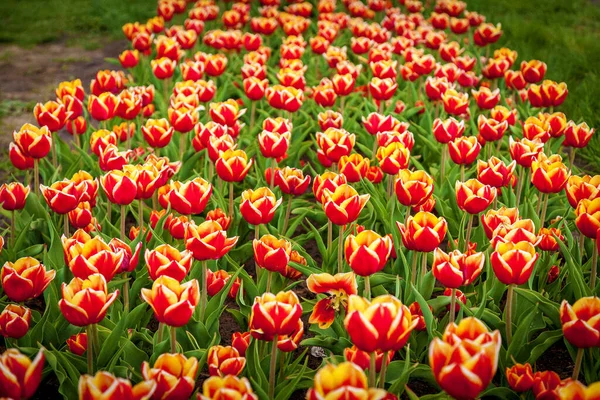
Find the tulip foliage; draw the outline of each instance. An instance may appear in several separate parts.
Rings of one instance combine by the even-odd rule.
[[[461,399],[489,398],[592,399],[600,394],[600,290],[597,277],[600,240],[600,176],[589,175],[578,165],[576,151],[588,144],[595,129],[559,110],[568,95],[567,83],[548,80],[544,61],[519,59],[517,51],[497,45],[504,32],[460,0],[415,1],[341,0],[235,2],[158,0],[155,18],[122,26],[129,46],[112,61],[116,69],[99,71],[89,85],[78,79],[58,84],[55,99],[35,105],[35,123],[16,128],[8,151],[14,179],[0,186],[0,206],[8,224],[0,239],[0,398],[30,399],[37,391],[68,399],[219,399],[268,400],[397,399],[433,394]],[[562,361],[556,372],[544,367],[543,359]]]

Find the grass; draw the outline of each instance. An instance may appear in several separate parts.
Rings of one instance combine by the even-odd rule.
[[[23,46],[31,46],[36,44],[52,42],[58,40],[67,39],[69,43],[89,48],[99,47],[106,39],[123,38],[121,28],[124,23],[137,20],[144,21],[156,14],[155,2],[146,0],[1,0],[0,5],[1,22],[0,27],[0,42],[17,44]]]
[[[501,22],[505,34],[500,43],[519,52],[519,60],[538,59],[547,63],[548,69],[547,78],[559,81],[565,81],[570,89],[566,102],[558,109],[576,122],[585,121],[592,127],[600,130],[600,95],[600,13],[600,2],[597,6],[586,0],[504,0],[500,1],[480,0],[469,0],[468,5],[469,9],[477,11],[487,16],[490,22]],[[590,171],[600,172],[600,132],[597,132],[586,149],[577,153]]]

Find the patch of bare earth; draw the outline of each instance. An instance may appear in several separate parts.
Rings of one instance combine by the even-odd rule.
[[[106,57],[116,57],[127,46],[124,41],[108,42],[100,48],[95,50],[86,50],[79,47],[67,46],[65,42],[57,42],[36,46],[32,48],[24,48],[14,45],[0,45],[0,103],[9,109],[11,104],[17,105],[0,119],[0,147],[6,150],[12,138],[12,131],[19,128],[26,122],[36,122],[30,110],[29,105],[55,99],[54,88],[62,81],[78,78],[82,80],[85,89],[89,91],[89,84],[99,69],[113,69],[117,67],[105,61]],[[22,107],[18,105],[28,105]]]

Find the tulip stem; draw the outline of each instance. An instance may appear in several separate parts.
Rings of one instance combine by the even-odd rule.
[[[271,271],[267,271],[267,279],[266,292],[270,292],[271,288],[273,272]]]
[[[107,201],[107,205],[106,218],[109,223],[111,222],[112,207],[112,203],[109,201]]]
[[[465,242],[465,253],[467,252],[469,248],[469,244],[472,230],[473,222],[473,214],[469,214],[469,218],[467,228]]]
[[[11,228],[10,245],[11,249],[13,248],[15,243],[16,217],[15,210],[12,210],[11,215]]]
[[[289,223],[290,213],[291,215],[292,199],[293,198],[290,194],[290,196],[288,196],[287,205],[285,215],[284,224],[283,228],[282,233],[285,237]]]
[[[163,338],[163,333],[164,327],[163,323],[159,323],[158,328],[156,334],[157,332],[157,341],[158,343],[162,342]]]
[[[343,271],[343,240],[344,226],[340,224],[339,228],[339,232],[338,251],[338,273],[342,273]]]
[[[577,354],[576,356],[574,368],[572,378],[573,380],[577,380],[579,376],[580,371],[582,362],[583,361],[584,349],[582,348],[578,348]]]
[[[91,324],[86,327],[87,341],[87,371],[89,375],[93,375],[93,344],[94,340],[93,339],[92,326]]]
[[[451,296],[450,311],[449,320],[450,324],[454,323],[455,321],[456,301],[456,288],[452,288],[451,291]]]
[[[415,251],[413,251],[412,254],[412,259],[411,278],[411,284],[415,284],[417,272],[417,263],[418,253]]]
[[[461,182],[464,182],[465,180],[465,165],[463,164],[461,164],[460,170]]]
[[[184,152],[185,152],[186,139],[187,133],[181,133],[180,137],[179,150],[180,160],[183,161]]]
[[[595,290],[597,274],[598,252],[598,248],[597,244],[594,240],[593,242],[592,263],[591,268],[590,287],[592,291],[592,294],[594,294]]]
[[[65,238],[70,236],[69,227],[69,223],[68,214],[63,214],[63,224]]]
[[[126,225],[125,227],[126,213],[126,207],[125,205],[121,205],[121,211],[120,230],[120,238],[123,242],[125,239],[125,231]]]
[[[170,352],[174,354],[175,353],[177,352],[177,346],[176,331],[176,327],[174,326],[170,326]]]
[[[387,370],[388,362],[388,353],[389,352],[385,351],[383,352],[382,363],[380,373],[379,387],[383,389],[385,388],[385,382]]]
[[[51,152],[52,160],[52,164],[55,169],[58,167],[57,156],[56,144],[57,134],[54,134],[52,139]]]
[[[270,185],[270,189],[273,190],[275,185],[274,183],[275,173],[277,166],[277,162],[276,158],[272,158],[271,161],[271,168]]]
[[[200,304],[200,321],[204,320],[205,311],[207,303],[207,261],[204,259],[201,263],[202,275],[201,280],[202,278],[202,286]]]
[[[574,167],[575,153],[575,148],[571,147],[570,149],[569,156],[569,167],[572,169]]]
[[[39,159],[35,158],[34,159],[34,189],[36,196],[39,196],[40,192],[40,187],[39,164]]]
[[[369,388],[375,388],[376,386],[376,352],[374,351],[370,353],[369,378]]]
[[[234,213],[233,207],[234,199],[233,182],[229,182],[229,204],[228,213],[229,217],[233,218],[233,211]]]
[[[328,226],[327,235],[327,248],[328,250],[331,249],[333,237],[333,225],[331,221],[332,220],[328,220],[328,223],[327,228]]]
[[[547,192],[544,196],[542,208],[542,211],[540,219],[540,228],[543,228],[544,226],[547,209],[548,203],[549,195]]]
[[[512,312],[513,304],[514,288],[514,284],[509,284],[508,289],[506,303],[506,326],[507,344],[511,345],[510,344],[512,340]]]
[[[256,103],[256,101],[252,101],[251,103],[250,122],[250,132],[252,132],[254,127],[255,121]]]
[[[123,287],[123,294],[124,308],[124,312],[128,312],[129,310],[129,299],[130,281],[129,276],[127,272],[123,273],[123,277],[125,280]]]
[[[441,160],[440,165],[440,182],[443,183],[445,177],[445,173],[447,154],[447,145],[443,145],[442,148]]]
[[[343,116],[344,113],[345,103],[345,96],[340,96],[340,112]]]
[[[271,353],[270,365],[269,384],[269,399],[273,399],[274,397],[275,386],[276,368],[277,363],[278,337],[276,334],[273,339]]]
[[[370,275],[369,277],[368,275],[364,277],[364,288],[365,298],[369,300],[371,300],[371,294]]]

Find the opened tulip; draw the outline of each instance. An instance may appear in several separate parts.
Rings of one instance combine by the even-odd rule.
[[[210,376],[218,376],[222,377],[227,375],[231,375],[235,376],[240,375],[246,364],[246,360],[233,346],[224,346],[216,345],[218,346],[213,346],[208,349],[208,355],[207,359]]]
[[[30,124],[24,124],[19,131],[13,131],[13,140],[17,145],[23,156],[35,159],[43,158],[50,152],[52,144],[52,138],[50,130],[45,125],[40,128]]]
[[[554,154],[548,157],[544,153],[540,153],[537,158],[532,162],[531,169],[531,183],[542,193],[558,193],[564,188],[572,172],[563,164],[561,156]]]
[[[19,182],[4,183],[0,188],[0,206],[4,209],[8,211],[20,210],[25,207],[26,199],[29,194],[30,190],[29,186],[25,186]]]
[[[244,219],[249,223],[253,225],[266,224],[270,222],[273,218],[276,210],[282,202],[282,199],[277,199],[271,190],[266,187],[262,187],[255,190],[249,189],[243,192],[240,207],[240,211]]]
[[[290,261],[291,249],[292,248],[291,243],[284,239],[278,239],[271,235],[265,235],[258,239],[254,239],[253,242],[254,258],[258,266],[259,266],[269,271],[282,273]]]
[[[516,162],[514,161],[507,165],[501,160],[494,156],[487,161],[478,160],[477,167],[477,173],[478,179],[481,183],[498,188],[509,186],[513,178],[514,170],[516,166]]]
[[[460,165],[465,165],[472,164],[477,158],[481,150],[481,146],[476,137],[472,136],[470,137],[459,137],[448,143],[448,148],[450,156],[453,162]]]
[[[98,121],[105,121],[114,118],[115,116],[119,100],[117,96],[109,92],[105,92],[98,95],[90,95],[88,101],[88,105],[87,109],[92,118]]]
[[[68,262],[68,266],[75,277],[85,279],[94,274],[101,274],[108,282],[118,273],[123,271],[126,263],[129,263],[130,259],[125,250],[120,246],[115,246],[115,242],[105,243],[101,237],[97,236],[88,240],[83,243],[76,243],[68,247],[68,253],[64,255]],[[63,246],[68,239],[63,238]]]
[[[78,391],[80,400],[96,400],[100,399],[111,400],[122,399],[143,400],[150,399],[156,389],[157,384],[153,381],[143,381],[133,386],[129,380],[117,377],[108,372],[102,371],[98,371],[95,376],[87,375],[82,375],[79,380]]]
[[[60,309],[66,320],[73,325],[82,327],[101,322],[104,318],[108,309],[118,296],[119,290],[108,295],[108,288],[105,278],[100,274],[92,274],[85,279],[75,278],[68,284],[62,283],[62,298],[59,302]]]
[[[216,172],[221,179],[227,182],[240,182],[243,180],[253,164],[253,160],[248,158],[246,154],[243,150],[227,150],[220,154],[215,164]]]
[[[587,146],[590,141],[595,130],[591,128],[584,122],[578,125],[571,120],[566,127],[564,131],[564,137],[563,146],[566,146],[576,148],[583,148]]]
[[[352,399],[379,400],[390,399],[389,395],[384,389],[369,388],[368,380],[364,371],[356,364],[352,362],[344,362],[336,365],[328,363],[323,367],[319,369],[314,378],[313,386],[308,391],[306,400]]]
[[[135,200],[137,193],[137,186],[136,181],[123,171],[114,170],[101,177],[100,183],[109,201],[114,204],[125,205],[131,204]]]
[[[167,399],[189,399],[195,387],[195,382],[198,369],[198,360],[194,357],[187,357],[182,354],[175,354],[163,353],[155,360],[153,367],[146,361],[142,362],[141,375],[145,381],[152,381],[156,383],[156,389],[151,398],[152,400]]]
[[[539,153],[542,152],[544,145],[540,140],[530,140],[525,138],[514,140],[511,135],[509,139],[509,149],[511,158],[521,166],[527,168],[531,167],[532,163],[537,159]]]
[[[376,297],[371,301],[356,295],[350,295],[348,302],[348,309],[344,323],[352,342],[358,349],[371,353],[377,350],[384,351],[398,351],[406,344],[412,331],[416,325],[417,321],[412,319],[412,315],[406,306],[393,296],[387,295]]]
[[[351,272],[347,273],[339,273],[335,275],[331,275],[326,273],[316,274],[311,274],[306,281],[308,289],[313,293],[318,294],[327,294],[328,296],[319,300],[315,305],[309,320],[310,324],[318,323],[321,329],[327,329],[334,322],[336,314],[346,309],[349,296],[357,294],[357,286],[355,274]]]
[[[381,169],[386,173],[392,175],[396,175],[400,170],[408,168],[410,152],[402,143],[394,142],[385,147],[380,147],[377,151],[377,156]]]
[[[433,180],[429,174],[422,170],[411,171],[407,169],[399,170],[398,177],[395,182],[395,192],[400,203],[405,206],[410,207],[419,206],[427,201],[432,195],[434,188]]]
[[[329,128],[324,132],[317,132],[316,137],[317,144],[319,147],[319,153],[325,158],[331,162],[338,162],[342,156],[348,156],[351,152],[355,143],[355,136],[342,129],[334,128]]]
[[[560,315],[564,337],[577,348],[589,348],[600,347],[600,299],[597,297],[585,297],[576,301],[572,306],[565,300],[561,303],[560,310]]]
[[[19,339],[27,334],[31,320],[31,312],[28,308],[15,304],[8,304],[0,315],[0,334],[6,338]]]
[[[255,339],[267,341],[273,341],[275,337],[279,336],[290,335],[297,329],[298,323],[302,313],[302,308],[299,300],[296,294],[290,291],[273,294],[268,292],[259,297],[256,297],[251,312],[249,322],[249,328],[252,335]]]
[[[447,221],[442,217],[437,217],[431,213],[422,211],[408,218],[406,225],[396,221],[397,226],[402,236],[402,240],[405,247],[410,250],[422,252],[430,252],[437,248],[444,239],[447,229]]]
[[[56,132],[62,129],[67,121],[70,117],[71,113],[67,111],[64,105],[55,101],[49,101],[44,104],[37,103],[33,111],[36,119],[39,125],[47,127],[50,132]]]
[[[582,400],[593,400],[597,399],[600,392],[600,382],[593,383],[586,387],[584,384],[577,380],[572,379],[568,379],[561,382],[560,386],[557,387],[555,391],[558,397],[562,400],[569,400],[573,399]]]
[[[198,177],[194,179],[184,183],[178,181],[174,182],[172,181],[170,185],[171,189],[168,196],[169,203],[173,209],[183,215],[195,215],[203,212],[209,200],[212,193],[212,185],[202,178]]]
[[[481,216],[481,223],[484,229],[484,231],[488,239],[492,239],[494,235],[495,230],[502,224],[506,225],[510,225],[516,222],[519,218],[519,213],[517,208],[508,208],[504,206],[497,210],[488,210],[485,214]]]
[[[429,362],[435,379],[445,392],[458,399],[468,399],[477,398],[482,391],[489,385],[497,370],[499,352],[502,344],[501,336],[498,330],[490,332],[482,322],[473,317],[466,317],[457,325],[453,323],[448,325],[442,338],[435,337],[429,346]]]
[[[532,367],[528,362],[524,364],[516,364],[510,368],[506,367],[506,375],[509,385],[514,391],[519,392],[525,392],[531,389],[533,386],[534,381]]]
[[[342,156],[338,163],[338,167],[339,173],[345,176],[347,181],[353,183],[358,182],[365,177],[369,169],[370,165],[370,160],[357,153],[353,153],[348,156]]]
[[[232,375],[228,375],[224,377],[212,376],[205,380],[202,387],[202,392],[198,394],[198,400],[222,400],[229,399],[252,400],[258,400],[258,396],[253,391],[247,378],[240,378]]]
[[[155,280],[151,289],[143,288],[141,293],[142,299],[151,306],[158,321],[172,327],[180,327],[187,324],[193,313],[195,308],[198,304],[200,296],[198,281],[194,279],[182,284],[176,280],[166,275],[162,275]]]
[[[369,276],[383,269],[391,253],[393,246],[391,238],[387,235],[382,237],[375,232],[370,230],[364,230],[355,236],[351,234],[347,237],[344,244],[346,261],[355,273],[361,276]]]
[[[208,220],[196,226],[195,223],[188,223],[185,231],[186,249],[191,252],[196,260],[202,261],[211,259],[215,260],[220,258],[233,248],[238,241],[238,237],[228,238],[227,233],[218,222],[212,220]]]
[[[31,257],[23,257],[14,262],[7,261],[2,268],[0,275],[3,290],[6,295],[11,301],[20,302],[35,298],[41,295],[56,275],[56,271],[52,270],[46,271],[45,267],[35,259]]]
[[[87,351],[88,343],[87,335],[84,331],[83,333],[76,334],[69,337],[66,341],[67,346],[70,352],[77,355],[81,356]]]
[[[534,245],[525,241],[515,243],[511,242],[501,243],[497,244],[494,251],[489,258],[496,277],[503,283],[507,285],[522,285],[528,280],[532,273],[536,262],[539,256],[536,252]]]
[[[267,158],[276,158],[283,157],[288,150],[291,138],[291,132],[282,132],[284,133],[272,132],[264,129],[258,136],[258,144],[262,155]]]
[[[440,143],[448,143],[452,141],[457,138],[462,136],[465,130],[465,123],[463,120],[459,121],[451,117],[445,120],[435,119],[433,123],[433,133],[436,140]]]
[[[485,262],[485,258],[484,254],[480,252],[472,254],[464,254],[457,250],[446,253],[442,250],[438,248],[434,252],[434,259],[432,267],[433,276],[447,288],[455,289],[473,283],[482,272]]]
[[[180,282],[186,277],[192,265],[192,255],[187,251],[181,252],[175,248],[167,244],[162,244],[155,248],[154,250],[146,249],[145,256],[145,260],[149,275],[152,280],[155,280],[164,275],[168,276]]]
[[[496,188],[485,184],[476,179],[471,179],[465,182],[461,182],[457,181],[455,186],[456,196],[456,200],[459,208],[470,214],[477,214],[485,210],[492,203],[495,198],[497,193]]]
[[[323,207],[327,216],[333,224],[340,225],[345,225],[356,220],[369,199],[369,194],[359,195],[355,189],[345,183],[337,187],[333,192],[327,189],[324,190],[324,198]]]
[[[45,358],[44,353],[45,349],[41,348],[35,357],[33,361],[17,349],[10,348],[6,350],[0,357],[0,397],[12,399],[27,399],[32,397],[35,393],[41,381]]]

